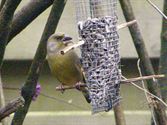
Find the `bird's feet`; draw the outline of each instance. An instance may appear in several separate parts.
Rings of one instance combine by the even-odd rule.
[[[76,89],[80,91],[81,91],[81,83],[79,82],[78,81],[75,85]]]
[[[61,91],[62,95],[63,94],[65,90],[63,84],[62,84],[58,86],[57,85],[56,89]]]

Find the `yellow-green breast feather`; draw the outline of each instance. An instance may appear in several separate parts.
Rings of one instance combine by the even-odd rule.
[[[55,53],[57,54],[48,57],[48,61],[52,74],[56,77],[58,81],[65,85],[70,85],[75,84],[80,81],[82,81],[83,78],[82,73],[77,66],[77,65],[81,65],[79,63],[79,59],[77,55],[74,51],[70,51],[65,54],[66,55],[62,55],[59,53]]]

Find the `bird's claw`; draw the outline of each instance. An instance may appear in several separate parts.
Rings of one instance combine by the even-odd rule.
[[[63,94],[65,90],[63,85],[62,84],[57,87],[56,88],[56,89],[61,91],[62,95]]]
[[[77,90],[81,91],[81,83],[79,82],[77,82],[75,86]]]

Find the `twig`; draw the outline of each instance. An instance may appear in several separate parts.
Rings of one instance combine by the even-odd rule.
[[[17,87],[13,87],[3,86],[3,89],[10,90],[17,90],[15,91],[21,90],[21,89]]]
[[[81,40],[79,42],[71,44],[63,49],[64,50],[62,50],[59,52],[63,55],[67,52],[82,45],[85,43],[83,42],[85,41]],[[121,24],[117,26],[117,30],[119,30],[130,26],[136,23],[138,21],[135,20]]]
[[[154,106],[152,101],[154,100],[151,100],[151,99],[150,95],[147,94],[145,90],[144,93],[148,103],[153,120],[154,124],[155,125],[157,125],[154,113],[154,109],[153,106]],[[138,70],[141,77],[142,77],[142,74],[140,66],[140,59],[138,59],[137,64]],[[141,82],[142,83],[143,89],[147,90],[145,86],[143,79]],[[155,78],[154,77],[154,79],[155,79]],[[153,105],[150,105],[151,104]]]
[[[167,105],[162,99],[155,95],[146,90],[141,87],[137,85],[133,82],[130,82],[131,84],[140,90],[144,91],[145,92],[154,98],[155,98],[161,102],[166,108],[167,106]],[[124,78],[126,81],[127,79],[127,78],[123,76],[121,77]]]
[[[67,90],[72,89],[76,89],[78,87],[86,87],[86,84],[82,83],[78,84],[70,86],[62,86],[58,87],[60,86],[56,87],[57,92],[58,91]]]
[[[133,20],[119,25],[117,26],[117,30],[119,30],[130,26],[138,22],[136,21],[138,20]]]
[[[0,96],[1,100],[0,98],[1,102],[0,106],[1,104],[1,107],[5,106],[5,99],[3,90],[3,86],[1,76],[1,72],[0,75]]]
[[[157,10],[167,21],[167,17],[155,4],[150,0],[146,0],[149,4]]]
[[[143,80],[153,79],[154,78],[159,79],[157,78],[162,78],[165,76],[161,74],[162,75],[155,75],[145,76],[141,77],[133,78],[122,80],[121,81],[122,84],[126,83],[135,82]],[[81,84],[77,84],[72,86],[66,86],[56,87],[56,90],[59,91],[71,89],[75,89],[79,87],[86,87],[86,84],[80,83]]]
[[[0,108],[0,121],[4,118],[10,115],[11,113],[15,112],[18,108],[23,106],[25,101],[24,101],[23,97],[18,97],[20,98],[15,99],[7,104],[7,105],[2,108]]]
[[[145,76],[134,78],[127,79],[125,80],[121,80],[122,83],[127,83],[140,81],[145,80],[156,78],[156,79],[165,77],[165,75],[161,74],[159,75],[155,75]]]
[[[72,44],[66,47],[61,51],[59,52],[63,55],[70,50],[78,47],[79,46],[80,46],[84,44],[84,41],[82,40],[74,44]]]

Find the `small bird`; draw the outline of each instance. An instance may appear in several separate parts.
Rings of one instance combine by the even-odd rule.
[[[83,74],[82,69],[78,55],[76,54],[74,50],[71,50],[66,53],[67,54],[62,55],[61,52],[62,49],[71,44],[73,44],[72,39],[72,38],[62,33],[57,33],[50,36],[47,42],[47,50],[48,62],[50,69],[52,73],[57,79],[61,84],[61,85],[65,85],[69,86],[74,85],[80,82],[85,83],[85,79]],[[86,88],[80,88],[80,89],[82,92],[88,103],[92,102],[91,101],[88,91]]]

